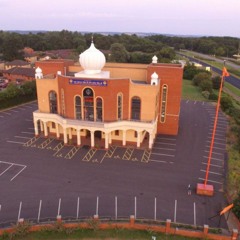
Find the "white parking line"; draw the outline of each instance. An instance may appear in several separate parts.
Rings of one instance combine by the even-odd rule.
[[[10,181],[13,181],[24,169],[28,166],[24,166],[26,167],[22,167],[24,168],[20,170]]]
[[[5,117],[0,115],[0,118],[4,118]]]
[[[221,155],[219,156],[224,156],[224,154],[220,153],[212,152],[212,154]],[[206,153],[209,153],[209,150],[205,150]]]
[[[24,105],[24,107],[32,109],[33,107],[26,105]]]
[[[171,151],[176,151],[176,149],[164,148],[162,148],[154,147],[154,149],[164,150]]]
[[[221,168],[223,168],[223,166],[222,165],[210,164],[210,166]],[[207,165],[209,163],[203,162],[202,163],[202,164]]]
[[[5,112],[1,112],[1,114],[11,115],[11,113]]]
[[[224,150],[226,149],[222,147],[218,147],[214,146],[213,149],[218,150]],[[208,148],[211,146],[209,145],[204,146],[207,148]],[[214,144],[215,146],[215,143]]]
[[[219,176],[223,176],[223,174],[215,172],[209,171],[210,174],[219,175]],[[202,172],[206,172],[206,170],[201,169],[200,171]]]
[[[13,136],[16,138],[29,139],[31,139],[31,137],[27,137],[19,136]]]
[[[225,161],[222,159],[211,157],[211,159],[216,161],[223,162]],[[207,156],[205,156],[203,157],[208,159],[210,157]]]
[[[25,119],[25,121],[28,121],[33,122],[33,119]]]
[[[27,134],[34,134],[34,132],[22,132],[20,133]]]
[[[156,140],[155,144],[167,145],[176,146],[176,144],[172,143],[165,143],[157,142]]]
[[[8,168],[3,171],[0,175],[1,176],[13,166],[13,164],[11,164]]]
[[[226,129],[227,128],[217,127],[216,131],[219,132],[221,132],[226,133]],[[214,128],[210,128],[209,131],[212,131],[213,129]]]
[[[17,113],[20,112],[12,109],[7,110],[13,112]]]
[[[214,139],[220,141],[222,141],[226,143],[226,139],[218,138],[215,137]],[[209,139],[212,139],[212,136],[208,136]],[[209,142],[210,142],[210,141],[209,140]]]
[[[220,182],[212,180],[208,180],[208,182],[216,183],[219,184],[223,184],[223,182]],[[199,178],[197,179],[205,181],[205,178]]]
[[[151,159],[149,161],[163,163],[167,163],[167,161],[164,161]]]
[[[25,143],[13,141],[8,141],[6,142],[10,143],[23,144]]]
[[[171,157],[175,157],[175,155],[171,155],[167,154],[156,153],[152,152],[151,154],[155,155],[164,156]]]
[[[157,137],[156,140],[160,139],[161,140],[167,140],[172,141],[176,141],[177,139],[166,138],[162,137]]]

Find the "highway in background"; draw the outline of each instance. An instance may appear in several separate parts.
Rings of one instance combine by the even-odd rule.
[[[205,67],[211,67],[211,70],[219,74],[220,75],[222,74],[222,70],[219,69],[213,66],[198,59],[193,57],[191,57],[182,53],[178,53],[178,54],[187,58],[191,61],[194,62],[201,64]],[[237,88],[240,89],[240,79],[230,74],[230,76],[225,78],[225,81],[231,84]]]

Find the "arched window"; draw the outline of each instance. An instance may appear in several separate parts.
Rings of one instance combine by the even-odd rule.
[[[83,92],[84,103],[83,108],[84,106],[84,119],[90,121],[94,121],[94,97],[93,90],[90,88],[85,88]]]
[[[61,102],[62,112],[62,116],[65,116],[65,102],[64,89],[61,89]]]
[[[164,84],[162,88],[162,92],[161,105],[160,118],[160,122],[164,123],[166,119],[166,112],[167,102],[168,86]]]
[[[96,100],[96,113],[97,117],[96,115],[96,121],[102,121],[103,120],[102,115],[102,110],[103,106],[102,99],[98,97]]]
[[[138,120],[140,120],[141,106],[141,102],[140,98],[135,96],[135,97],[132,98],[131,105],[131,119]]]
[[[122,104],[123,106],[122,99],[122,95],[120,92],[117,96],[117,118],[118,120],[122,120]]]
[[[83,119],[82,118],[81,109],[81,97],[80,96],[76,96],[75,99],[75,118],[79,120]]]
[[[50,91],[49,94],[49,99],[50,113],[57,113],[57,95],[55,91]]]

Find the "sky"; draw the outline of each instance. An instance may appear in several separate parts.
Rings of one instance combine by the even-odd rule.
[[[36,1],[32,0],[0,0],[0,29],[5,31],[10,30],[41,30],[56,31],[67,30],[71,31],[104,32],[138,32],[163,34],[186,35],[215,36],[225,36],[240,37],[240,0],[40,0]]]

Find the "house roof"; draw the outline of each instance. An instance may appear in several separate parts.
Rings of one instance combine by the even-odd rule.
[[[35,78],[35,69],[33,68],[25,68],[17,67],[13,67],[13,68],[6,70],[3,71],[3,73],[7,73],[13,75],[20,75],[30,77]]]
[[[13,60],[13,61],[6,63],[6,65],[11,66],[22,66],[29,65],[29,63],[25,61],[21,60]]]

